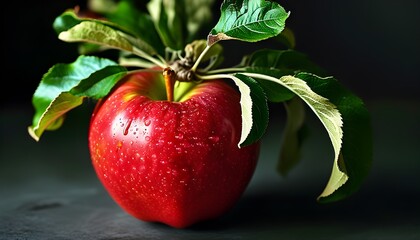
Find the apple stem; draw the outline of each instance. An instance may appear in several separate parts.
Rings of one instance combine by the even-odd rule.
[[[167,96],[167,100],[171,103],[174,99],[174,94],[175,76],[175,71],[173,70],[169,67],[168,67],[163,70],[163,74],[165,82]]]

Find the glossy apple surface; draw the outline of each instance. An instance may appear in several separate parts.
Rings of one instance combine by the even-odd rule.
[[[178,228],[184,228],[198,222],[219,217],[231,208],[243,193],[252,177],[258,159],[260,142],[239,149],[237,145],[240,139],[241,125],[240,95],[234,88],[219,80],[204,82],[199,84],[185,83],[177,83],[175,90],[175,101],[167,101],[162,73],[138,73],[127,77],[109,96],[98,103],[92,116],[89,134],[89,146],[93,165],[100,180],[113,199],[130,214],[139,219],[152,222],[160,222]]]

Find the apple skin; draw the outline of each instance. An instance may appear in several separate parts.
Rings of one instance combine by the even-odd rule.
[[[243,193],[252,178],[259,157],[260,141],[242,148],[238,148],[241,131],[241,122],[240,95],[236,90],[221,80],[208,81],[197,84],[183,83],[179,85],[192,87],[188,92],[175,89],[175,96],[185,94],[180,101],[165,101],[166,94],[161,73],[144,72],[129,75],[114,90],[110,95],[97,103],[91,119],[89,131],[89,147],[93,166],[100,181],[117,204],[134,217],[149,222],[160,222],[176,228],[186,228],[198,222],[219,217],[233,207]]]

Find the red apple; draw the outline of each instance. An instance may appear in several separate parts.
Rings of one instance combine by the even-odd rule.
[[[176,84],[174,101],[167,101],[164,79],[161,73],[149,73],[130,74],[114,90],[110,95],[98,103],[92,116],[89,132],[89,146],[93,165],[100,181],[113,199],[130,214],[139,219],[152,222],[160,222],[176,228],[184,228],[201,221],[217,218],[229,210],[241,196],[246,188],[256,167],[260,146],[259,142],[241,148],[237,147],[241,132],[240,94],[236,89],[221,80],[208,81],[200,83],[184,83]]]

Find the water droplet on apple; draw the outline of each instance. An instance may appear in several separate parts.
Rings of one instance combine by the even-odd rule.
[[[217,136],[210,136],[208,139],[214,143],[217,143],[219,141],[219,137]]]
[[[146,141],[150,141],[150,137],[148,136],[146,136],[145,139]]]
[[[132,122],[132,119],[131,119],[129,120],[128,120],[127,124],[124,129],[123,132],[124,135],[127,135]]]
[[[149,126],[151,124],[151,120],[150,119],[146,119],[144,122],[145,127],[146,126]]]

